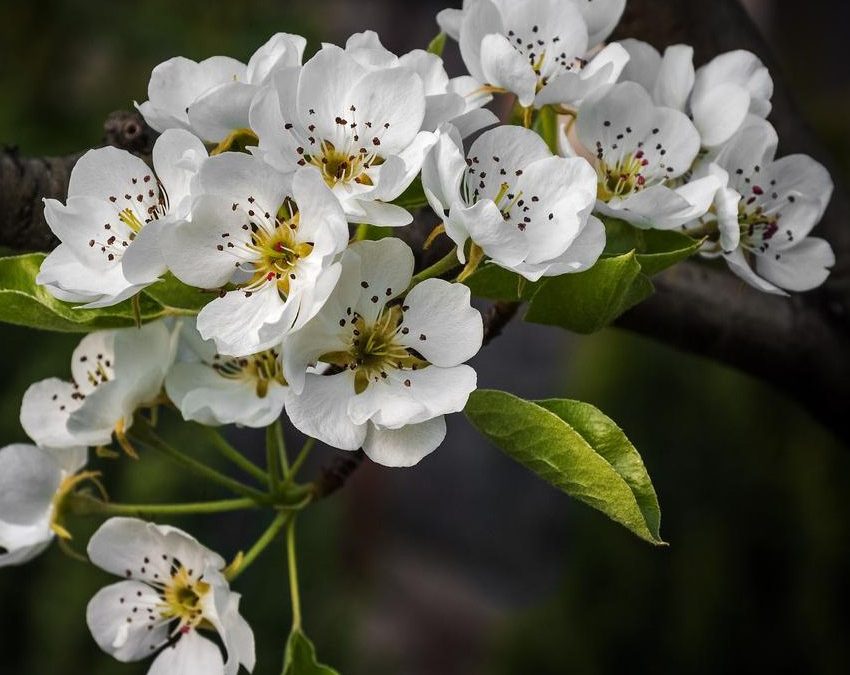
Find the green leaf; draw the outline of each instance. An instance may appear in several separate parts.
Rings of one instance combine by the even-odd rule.
[[[339,675],[337,671],[327,666],[318,663],[316,659],[315,648],[313,644],[300,629],[293,628],[286,645],[284,660],[283,675]]]
[[[168,272],[162,279],[144,289],[143,293],[164,307],[189,312],[198,312],[209,302],[215,298],[216,294],[186,285]]]
[[[693,255],[698,251],[703,242],[676,231],[664,230],[646,230],[637,228],[624,221],[611,218],[603,218],[606,229],[606,242],[605,255],[617,256],[633,250],[637,253],[636,257],[645,274],[652,276]]]
[[[530,299],[540,284],[529,282],[515,273],[493,264],[485,264],[463,282],[471,291],[474,296],[493,300],[514,301],[522,299]]]
[[[491,441],[515,460],[564,492],[602,512],[643,539],[654,544],[663,544],[659,534],[660,513],[655,493],[640,456],[622,432],[613,422],[594,407],[577,401],[551,400],[538,403],[526,401],[507,393],[489,390],[478,390],[471,395],[465,411],[472,424]]]
[[[131,301],[127,301],[111,307],[98,309],[79,309],[70,304],[56,299],[45,289],[34,282],[45,256],[41,252],[0,259],[0,321],[33,328],[62,332],[90,332],[96,330],[135,326],[135,316]],[[140,300],[141,317],[144,322],[164,315],[164,308],[153,299],[142,296]]]
[[[446,44],[447,36],[445,32],[440,32],[431,40],[427,48],[427,51],[438,56],[442,56]]]
[[[418,176],[411,184],[399,197],[392,201],[393,204],[409,210],[416,210],[429,206],[421,180]]]
[[[557,326],[585,334],[597,331],[607,326],[625,311],[650,296],[654,289],[648,277],[643,274],[635,253],[631,252],[620,256],[600,259],[591,269],[575,274],[567,274],[545,280],[533,295],[525,320],[536,323]]]

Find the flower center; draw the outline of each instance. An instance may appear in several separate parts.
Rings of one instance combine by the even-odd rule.
[[[219,375],[227,379],[242,380],[254,383],[257,396],[262,399],[267,395],[269,388],[274,382],[283,386],[287,384],[284,377],[277,351],[273,350],[267,350],[251,356],[243,358],[234,358],[216,354],[212,367]]]
[[[258,222],[251,221],[242,227],[246,230],[250,230],[250,241],[241,245],[229,240],[218,245],[218,250],[229,253],[237,257],[236,267],[250,274],[250,278],[238,287],[248,296],[272,282],[276,284],[278,291],[285,297],[289,295],[291,282],[296,279],[296,269],[300,260],[310,255],[313,249],[312,242],[298,242],[295,235],[300,219],[300,214],[292,201],[287,197],[274,218],[265,212],[265,219]],[[255,209],[261,209],[252,196],[248,200],[251,207],[248,211],[249,218],[258,217]],[[226,241],[230,235],[225,233],[221,235]]]
[[[161,592],[162,601],[161,608],[161,616],[165,619],[177,619],[179,623],[178,631],[185,633],[199,625],[203,620],[202,600],[211,590],[211,586],[200,578],[195,579],[192,573],[181,565],[172,574],[171,579]]]
[[[403,308],[398,304],[383,309],[374,323],[368,324],[362,316],[355,313],[351,322],[340,321],[352,327],[348,350],[326,354],[320,357],[320,361],[355,371],[355,393],[362,393],[372,381],[376,382],[388,378],[388,369],[415,370],[426,367],[430,364],[409,348],[399,343],[396,338],[400,332],[404,333],[408,330],[401,326],[403,318]]]
[[[353,147],[347,148],[338,148],[331,142],[326,140],[321,142],[318,153],[304,156],[304,161],[315,166],[320,170],[327,185],[332,188],[339,183],[346,184],[351,182],[372,187],[373,182],[368,173],[369,169],[384,163],[383,158],[361,146],[356,151]]]
[[[597,163],[598,186],[597,191],[597,198],[603,202],[607,202],[616,197],[624,197],[639,191],[643,189],[646,183],[646,178],[643,173],[644,169],[649,163],[642,150],[635,153],[629,153],[612,166],[599,157]]]
[[[538,93],[545,86],[552,77],[563,72],[579,71],[587,64],[586,60],[575,57],[563,50],[560,35],[555,35],[548,38],[544,38],[538,25],[533,25],[529,32],[508,30],[507,37],[513,48],[527,59],[538,78],[536,89]]]

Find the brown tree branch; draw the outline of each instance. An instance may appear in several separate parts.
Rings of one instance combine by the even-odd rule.
[[[680,42],[694,45],[697,65],[719,53],[734,49],[747,49],[759,55],[773,74],[776,85],[770,119],[778,130],[781,154],[808,153],[827,165],[837,183],[832,202],[815,233],[831,242],[838,261],[827,283],[817,290],[788,299],[759,293],[722,269],[691,262],[677,266],[656,278],[656,294],[621,318],[618,325],[655,338],[670,345],[732,365],[777,387],[801,404],[845,442],[850,444],[850,426],[846,419],[850,390],[850,203],[834,166],[830,166],[829,155],[803,120],[781,78],[780,71],[756,26],[737,0],[688,1],[652,0],[630,0],[617,36],[637,36],[660,48]]]
[[[832,242],[838,262],[827,284],[815,291],[788,299],[764,295],[743,284],[725,270],[696,263],[685,263],[655,278],[657,294],[622,317],[617,325],[736,367],[778,387],[800,403],[844,440],[850,442],[850,425],[845,421],[846,401],[850,400],[850,207],[846,193],[839,185],[817,233]],[[799,115],[780,76],[779,70],[756,27],[737,0],[629,0],[626,15],[615,37],[638,37],[660,48],[681,42],[693,45],[698,65],[726,50],[745,48],[758,54],[770,68],[776,82],[772,120],[779,133],[782,153],[806,152],[829,165],[828,155]],[[70,170],[79,155],[56,158],[25,158],[9,147],[0,154],[0,245],[20,250],[49,250],[56,243],[43,220],[41,198],[65,196]],[[144,155],[149,153],[154,135],[136,113],[113,113],[105,124],[104,142]],[[507,307],[498,306],[488,313],[488,331],[495,336],[511,317]]]

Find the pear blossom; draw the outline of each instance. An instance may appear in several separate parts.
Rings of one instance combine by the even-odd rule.
[[[95,479],[96,473],[78,473],[87,462],[87,450],[83,447],[76,447],[50,450],[27,444],[13,444],[0,449],[0,567],[22,564],[34,558],[46,549],[57,534],[66,539],[71,537],[60,523],[62,499],[83,481]]]
[[[161,231],[186,214],[191,179],[208,154],[200,140],[186,131],[174,129],[166,132],[157,139],[153,149],[153,170],[141,159],[128,152],[111,147],[90,150],[76,163],[71,173],[67,199],[64,205],[53,199],[45,199],[45,220],[61,243],[43,262],[36,281],[61,301],[85,303],[90,308],[114,305],[134,295],[166,271],[159,249],[158,239]]]
[[[689,171],[700,149],[699,133],[685,114],[672,108],[655,105],[647,91],[636,82],[624,82],[599,89],[588,97],[579,108],[573,136],[561,135],[562,150],[568,154],[580,153],[591,160],[597,171],[597,211],[605,215],[623,219],[638,227],[664,229],[675,228],[703,215],[709,208],[721,182],[715,175],[708,175],[680,186],[676,180]]]
[[[197,316],[197,327],[203,339],[213,339],[220,353],[235,356],[247,356],[276,346],[286,332],[298,329],[317,313],[335,285],[341,269],[335,259],[348,245],[348,225],[341,207],[315,168],[305,168],[284,176],[255,157],[242,153],[225,153],[209,159],[198,173],[190,220],[180,222],[162,234],[162,249],[170,269],[179,280],[200,288],[220,288],[231,282],[236,287],[207,304]]]
[[[231,357],[218,354],[212,341],[201,338],[191,321],[185,320],[182,327],[176,361],[165,379],[166,392],[186,420],[192,420],[208,425],[237,424],[258,428],[267,426],[279,418],[283,410],[286,385],[278,351],[271,349],[245,357]]]
[[[476,385],[476,371],[463,363],[475,355],[482,345],[483,325],[479,312],[471,307],[469,288],[437,279],[424,280],[406,293],[412,277],[414,262],[410,248],[398,239],[389,238],[374,242],[355,242],[343,255],[341,281],[321,312],[300,331],[288,337],[283,346],[284,369],[289,383],[285,408],[294,427],[338,449],[353,450],[361,447],[373,461],[388,466],[412,466],[439,446],[446,433],[444,414],[461,411]],[[306,373],[308,365],[330,366],[324,374]]]
[[[240,595],[231,591],[223,572],[225,561],[182,530],[129,518],[112,518],[103,524],[92,537],[88,545],[88,555],[92,563],[104,570],[125,579],[101,589],[88,604],[86,615],[88,627],[100,648],[122,662],[135,662],[154,656],[148,675],[235,675],[242,665],[249,673],[255,666],[255,648],[252,630],[239,611]],[[202,631],[215,632],[223,644],[225,655],[215,642],[203,635]]]
[[[576,105],[589,93],[599,86],[615,82],[628,59],[628,53],[615,42],[590,55],[617,23],[625,5],[623,0],[472,0],[464,3],[464,10],[445,10],[438,15],[438,22],[443,30],[458,40],[462,57],[471,77],[485,86],[485,90],[514,93],[523,107],[541,107],[548,104]]]
[[[259,137],[259,146],[251,151],[284,174],[309,165],[317,169],[343,207],[349,221],[389,226],[409,225],[413,218],[404,208],[387,203],[399,197],[418,174],[425,153],[434,141],[434,134],[422,130],[426,111],[426,89],[421,77],[409,67],[365,67],[353,55],[334,45],[326,45],[302,67],[279,70],[273,77],[271,86],[264,89],[251,106],[250,123]]]
[[[770,111],[773,82],[768,70],[757,56],[745,50],[730,51],[719,55],[695,71],[693,63],[693,48],[685,45],[669,46],[663,56],[652,46],[642,41],[627,39],[621,43],[631,56],[621,76],[621,81],[636,81],[651,93],[656,104],[674,108],[688,114],[698,129],[702,148],[716,148],[730,139],[743,125],[748,115],[766,118]]]
[[[385,48],[374,30],[351,35],[346,42],[345,51],[367,69],[399,67],[407,68],[419,75],[425,88],[426,108],[422,129],[426,131],[435,131],[442,123],[451,122],[466,137],[498,122],[498,116],[482,107],[492,100],[492,95],[483,91],[479,83],[470,76],[462,76],[449,79],[442,58],[419,48],[399,57]]]
[[[752,114],[740,130],[713,159],[715,171],[728,180],[728,184],[715,200],[715,209],[703,219],[702,229],[713,220],[719,236],[707,253],[722,254],[731,270],[750,285],[768,293],[786,295],[786,291],[805,291],[822,285],[836,260],[830,244],[821,238],[808,236],[813,227],[820,221],[831,197],[834,184],[827,170],[809,156],[797,154],[775,159],[778,137],[770,123]]]
[[[133,415],[137,408],[155,403],[160,393],[165,376],[173,360],[176,347],[176,335],[161,321],[147,324],[141,327],[95,332],[87,335],[73,352],[71,363],[72,381],[66,381],[56,378],[50,378],[31,385],[23,397],[20,420],[25,431],[39,446],[51,448],[107,445],[114,436],[131,455],[133,450],[124,441],[125,432],[133,425]]]
[[[597,185],[596,173],[585,159],[554,157],[545,142],[534,131],[514,126],[501,126],[484,133],[473,143],[466,158],[457,131],[448,125],[441,129],[439,140],[426,159],[423,169],[423,187],[433,209],[444,221],[445,231],[456,244],[459,259],[465,263],[465,243],[469,239],[497,264],[517,272],[529,280],[587,269],[595,263],[605,246],[605,230],[601,222],[590,214],[595,204]]]
[[[149,100],[136,105],[150,127],[160,132],[175,128],[189,130],[208,143],[218,143],[234,132],[246,129],[249,125],[248,113],[253,99],[261,87],[267,83],[277,69],[301,66],[306,40],[301,36],[278,32],[253,54],[247,65],[235,59],[224,56],[214,56],[199,62],[182,57],[175,57],[155,66],[148,87]]]

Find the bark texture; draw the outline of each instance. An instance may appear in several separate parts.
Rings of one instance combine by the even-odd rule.
[[[837,179],[836,190],[827,213],[815,233],[831,241],[838,260],[829,281],[820,289],[788,299],[765,295],[746,286],[725,270],[692,261],[678,266],[655,278],[657,294],[621,318],[618,325],[674,346],[736,367],[785,391],[844,441],[850,443],[850,426],[845,419],[850,393],[850,203]],[[744,48],[758,54],[770,68],[775,80],[774,110],[770,118],[780,134],[780,153],[808,152],[829,167],[829,156],[800,116],[761,35],[737,0],[677,0],[629,0],[627,12],[614,38],[630,36],[646,40],[659,48],[681,42],[694,45],[697,65],[726,50]],[[42,197],[64,198],[70,171],[80,154],[49,158],[26,158],[10,147],[0,152],[0,245],[17,250],[50,250],[56,242],[42,218]],[[146,156],[155,136],[136,112],[115,112],[105,122],[103,142]],[[494,337],[512,315],[508,307],[500,306],[492,309],[487,321]]]

